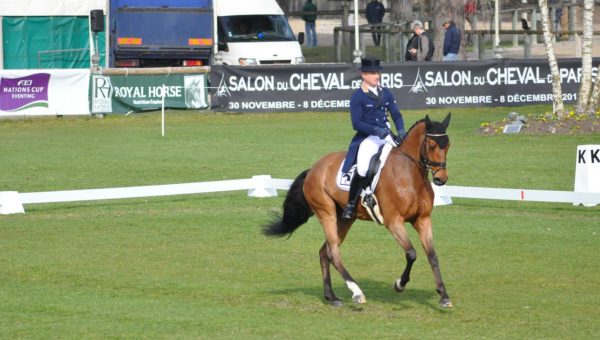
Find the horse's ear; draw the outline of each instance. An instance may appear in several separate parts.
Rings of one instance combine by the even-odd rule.
[[[445,118],[442,122],[442,123],[446,129],[448,128],[451,117],[451,112],[449,112]]]
[[[427,127],[431,126],[431,121],[428,115],[426,115],[425,120],[426,125]]]

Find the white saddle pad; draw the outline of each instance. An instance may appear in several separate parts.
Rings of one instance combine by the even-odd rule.
[[[345,160],[342,160],[341,164],[336,176],[336,182],[339,189],[345,191],[349,191],[351,180],[353,175],[356,170],[356,165],[353,165],[350,170],[346,173],[342,173],[342,168]],[[366,192],[373,193],[377,185],[380,174],[386,162],[388,156],[392,148],[392,146],[388,144],[385,144],[381,153],[380,158],[380,166],[371,184],[371,187],[365,189]]]

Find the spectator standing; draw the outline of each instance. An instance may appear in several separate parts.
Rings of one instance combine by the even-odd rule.
[[[554,29],[556,37],[557,42],[558,41],[562,40],[562,22],[563,10],[561,1],[557,1],[557,7],[555,7]]]
[[[303,14],[302,18],[305,22],[305,29],[307,37],[307,47],[316,47],[318,41],[316,31],[316,24],[317,14],[313,13],[311,14]],[[311,0],[307,0],[302,9],[303,12],[315,12],[317,11],[317,7]]]
[[[418,38],[419,38],[414,32],[413,34],[410,38],[406,46],[405,59],[405,61],[417,61],[417,58],[416,51],[418,47]]]
[[[367,4],[366,9],[366,19],[370,25],[376,25],[371,28],[377,29],[381,29],[382,26],[376,24],[381,24],[385,13],[385,7],[379,0],[373,0]],[[375,46],[380,46],[381,37],[381,33],[372,32],[372,36]]]
[[[469,0],[465,3],[464,10],[464,15],[465,21],[469,22],[470,30],[476,29],[475,28],[473,24],[473,20],[476,14],[477,8],[477,4],[475,0]],[[469,35],[466,35],[467,42],[471,42],[471,34],[467,34]]]
[[[472,27],[470,28],[473,29],[473,25],[472,20],[476,13],[477,9],[477,5],[475,0],[469,0],[465,3],[464,8],[464,14],[465,20],[470,23],[468,24]]]
[[[416,47],[412,47],[410,51],[411,55],[415,55],[417,61],[431,61],[433,53],[433,42],[426,31],[423,29],[423,25],[421,21],[415,20],[412,24],[412,29],[414,33],[417,37],[417,42]]]
[[[462,39],[460,30],[457,27],[453,20],[448,20],[443,24],[443,28],[446,30],[444,39],[443,54],[443,61],[458,61],[458,53],[460,48],[461,40]]]

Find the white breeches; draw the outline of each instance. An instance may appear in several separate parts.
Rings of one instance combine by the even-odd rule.
[[[361,142],[358,152],[357,157],[357,173],[361,176],[366,176],[372,156],[376,154],[382,145],[386,144],[386,141],[376,136],[371,135]]]

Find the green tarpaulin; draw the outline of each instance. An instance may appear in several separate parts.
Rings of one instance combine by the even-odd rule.
[[[2,18],[2,39],[4,60],[3,65],[5,69],[67,68],[90,68],[90,60],[89,20],[87,16],[61,16],[37,17],[11,16]],[[100,64],[104,66],[104,56],[105,36],[104,32],[99,32],[98,41],[101,59]]]

